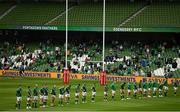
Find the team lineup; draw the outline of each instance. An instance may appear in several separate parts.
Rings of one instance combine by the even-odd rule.
[[[76,86],[72,89],[75,89],[74,96],[74,104],[85,103],[87,103],[87,96],[88,92],[87,87],[85,83],[84,82],[81,86],[80,84],[74,85],[69,85],[63,86],[58,89],[57,89],[56,85],[53,86],[49,92],[49,90],[47,84],[45,84],[40,88],[36,83],[34,88],[29,87],[28,85],[25,99],[26,97],[26,105],[27,103],[26,109],[37,108],[43,108],[48,107],[48,102],[49,98],[51,100],[50,107],[52,107],[57,106],[55,105],[56,99],[58,102],[58,106],[62,106],[66,104],[68,105],[70,103],[71,99],[70,95],[72,88],[72,86]],[[116,93],[119,92],[121,100],[128,100],[132,98],[136,99],[140,99],[148,97],[148,98],[153,97],[167,97],[168,95],[168,91],[169,89],[167,80],[162,81],[164,82],[159,82],[155,80],[151,80],[147,81],[140,81],[139,83],[135,82],[112,82],[109,86],[108,84],[104,85],[104,101],[106,102],[110,100],[114,101],[115,99]],[[17,110],[21,109],[21,105],[22,99],[25,96],[21,96],[23,91],[21,86],[20,84],[16,91],[16,98],[17,96],[16,104],[16,108]],[[94,82],[91,87],[91,98],[90,100],[93,104],[95,102],[96,92],[96,85]],[[178,84],[176,80],[175,82],[174,80],[173,85],[174,96],[176,96],[178,88]],[[111,91],[111,99],[108,98],[109,94],[109,91]],[[47,97],[50,96],[50,98]]]

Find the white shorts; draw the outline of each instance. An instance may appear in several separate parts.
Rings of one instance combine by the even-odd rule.
[[[106,92],[104,92],[104,96],[107,96],[108,93]]]
[[[115,95],[116,91],[112,90],[112,94]]]
[[[38,100],[38,96],[33,96],[33,100]]]
[[[142,91],[142,88],[138,88],[138,91]]]
[[[51,95],[52,98],[56,98],[56,95]]]
[[[166,90],[168,90],[170,89],[166,86],[164,86],[165,91]]]
[[[82,92],[82,96],[87,96],[87,92]]]
[[[159,89],[159,92],[162,92],[162,89]]]
[[[45,97],[42,95],[40,95],[40,99],[43,99]]]
[[[59,94],[59,99],[63,99],[64,97],[64,95]]]
[[[128,89],[128,93],[132,92],[130,91],[132,90]]]
[[[155,86],[153,89],[154,92],[158,90],[157,89]]]
[[[92,92],[92,96],[95,96],[96,94],[96,92]]]
[[[144,92],[148,91],[146,90],[148,89],[143,89]]]
[[[17,97],[17,101],[22,101],[22,97]]]
[[[134,90],[134,93],[137,93],[137,90]]]
[[[75,93],[76,98],[78,95],[79,97],[79,93]]]
[[[29,97],[27,97],[27,101],[31,101],[31,98]]]
[[[151,91],[151,88],[148,88],[148,91]]]
[[[48,100],[48,96],[44,96],[43,98],[44,100]]]
[[[178,87],[174,87],[174,90],[177,91]]]
[[[70,94],[65,94],[65,97],[70,97]]]

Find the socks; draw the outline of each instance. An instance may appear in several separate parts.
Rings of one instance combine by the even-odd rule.
[[[18,109],[20,109],[20,102],[18,105]]]
[[[114,100],[114,96],[112,96],[112,100]]]

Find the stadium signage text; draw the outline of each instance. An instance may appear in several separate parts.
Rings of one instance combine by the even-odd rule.
[[[51,74],[49,73],[33,72],[26,72],[20,75],[18,71],[5,71],[3,74],[3,75],[8,76],[15,76],[28,77],[33,77],[46,78],[51,78]]]
[[[106,31],[109,32],[176,32],[174,33],[180,32],[180,26],[172,27],[167,27],[161,26],[159,27],[145,27],[141,28],[140,26],[140,28],[136,27],[137,28],[129,27],[131,28],[125,27],[106,27]],[[10,25],[6,24],[4,25],[0,25],[0,29],[16,29],[33,30],[44,30],[65,31],[66,29],[66,27],[65,26],[57,25]],[[70,31],[97,31],[101,32],[103,31],[102,27],[85,27],[81,26],[83,27],[77,26],[69,26],[68,29]]]
[[[113,28],[113,31],[126,32],[142,32],[142,28]]]
[[[22,26],[22,29],[29,30],[58,30],[58,27],[54,26]]]
[[[21,75],[20,76],[19,71],[7,70],[6,71],[0,70],[0,75],[9,76],[19,76],[26,77],[43,78],[63,78],[63,75],[60,75],[63,73],[49,72],[35,72],[27,71],[23,74]],[[145,81],[151,80],[155,80],[159,82],[161,82],[165,80],[165,78],[151,77],[143,77],[127,76],[119,76],[111,75],[107,75],[107,81],[113,81],[117,82],[121,81],[136,82],[134,81],[139,82],[141,79],[142,81],[147,80]],[[89,80],[100,80],[100,79],[99,75],[89,74],[70,74],[70,79],[74,79]],[[168,84],[172,84],[175,80],[180,84],[180,78],[169,78],[168,80]]]

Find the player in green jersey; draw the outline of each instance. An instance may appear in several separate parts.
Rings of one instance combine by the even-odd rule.
[[[114,82],[110,85],[112,94],[112,100],[114,100],[116,91],[116,87]]]
[[[28,86],[27,95],[27,105],[26,109],[31,109],[32,96],[32,92],[30,86]]]
[[[75,88],[75,104],[78,104],[79,102],[79,96],[80,92],[79,94],[80,90],[80,84],[78,84]]]
[[[121,83],[120,88],[121,100],[125,100],[125,90],[126,82],[122,82],[124,83]]]
[[[51,107],[54,107],[55,105],[56,93],[56,86],[55,84],[51,90]]]
[[[42,86],[42,89],[41,87],[39,94],[40,92],[40,107],[44,106],[43,105],[44,92],[44,86]]]
[[[164,92],[164,93],[165,98],[168,94],[168,89],[169,91],[168,85],[168,81],[166,80],[168,79],[164,80],[163,84]]]
[[[152,89],[152,81],[150,79],[148,82],[148,97],[151,97]]]
[[[131,99],[131,91],[132,87],[131,89],[131,84],[132,83],[128,82],[127,87],[127,99]]]
[[[47,107],[48,95],[48,87],[46,86],[44,87],[44,91],[43,96],[44,94],[43,99],[43,107]]]
[[[108,93],[108,87],[107,83],[104,87],[104,101],[107,101]]]
[[[146,97],[147,97],[147,84],[146,79],[143,83],[143,96]]]
[[[64,94],[65,92],[64,87],[65,86],[59,88],[59,106],[63,106]]]
[[[81,91],[82,89],[82,103],[86,103],[87,90],[86,85],[87,84],[83,84]]]
[[[163,83],[161,81],[160,84],[158,88],[159,92],[159,97],[163,97],[162,93],[163,89]]]
[[[65,89],[65,100],[68,105],[70,102],[70,91],[71,85],[68,85]]]
[[[20,84],[16,91],[16,110],[20,109],[21,108],[22,94],[22,89]]]
[[[39,93],[38,86],[36,83],[34,90],[33,88],[33,103],[32,107],[35,108],[37,108],[38,97]]]
[[[153,91],[153,97],[158,97],[156,95],[158,86],[158,82],[155,80],[153,80],[153,85],[152,83]]]
[[[91,88],[92,91],[91,102],[95,102],[96,90],[95,84],[93,84]]]
[[[142,81],[141,79],[138,85],[138,92],[140,96],[138,97],[141,98],[142,98],[142,93],[143,95],[142,88]]]
[[[137,89],[137,83],[135,81],[133,85],[134,87],[133,86],[134,92],[134,97],[136,100],[137,96],[137,91],[138,87]]]
[[[174,83],[173,84],[174,96],[176,96],[178,88],[178,85],[176,80],[172,82]]]

